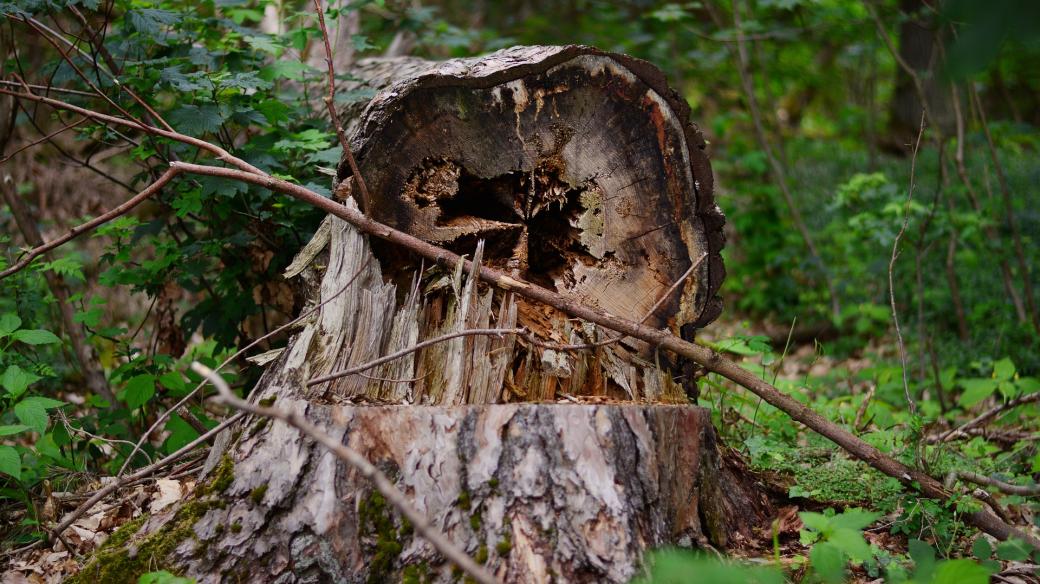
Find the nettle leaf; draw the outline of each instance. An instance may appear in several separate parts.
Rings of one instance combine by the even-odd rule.
[[[7,436],[17,434],[29,429],[30,429],[27,425],[0,425],[0,436]]]
[[[284,47],[276,37],[269,35],[260,35],[258,36],[246,36],[245,40],[249,45],[253,49],[270,54],[278,58],[284,50]]]
[[[968,378],[959,380],[959,384],[965,389],[964,393],[959,397],[959,402],[962,407],[969,408],[977,404],[991,395],[997,390],[998,382],[992,379]]]
[[[174,127],[183,133],[196,137],[209,133],[213,133],[219,130],[224,120],[219,107],[211,104],[200,106],[184,105],[168,113],[168,119]]]
[[[372,44],[366,35],[359,34],[351,35],[351,40],[355,50],[359,52],[372,49],[379,49],[378,45]]]
[[[260,77],[258,72],[254,71],[243,73],[236,73],[224,79],[220,82],[220,86],[225,89],[239,89],[245,92],[250,93],[259,90],[268,89],[272,87],[272,81]]]
[[[11,476],[17,480],[21,478],[21,459],[16,449],[12,446],[0,445],[0,472]]]
[[[831,519],[821,513],[809,512],[800,512],[798,514],[806,528],[822,533],[827,533],[833,529]]]
[[[214,84],[204,73],[198,72],[194,72],[186,74],[180,71],[180,65],[163,69],[160,73],[160,81],[165,82],[175,89],[182,92],[204,91],[209,92],[214,89]]]
[[[313,164],[325,164],[333,166],[338,166],[342,153],[342,149],[339,145],[334,147],[316,152],[308,156],[307,162]]]
[[[990,569],[969,559],[956,559],[941,562],[936,569],[933,578],[928,581],[932,584],[987,584],[990,580]],[[915,581],[924,581],[916,578]]]
[[[857,529],[840,528],[833,531],[828,537],[828,541],[833,543],[843,552],[856,562],[863,562],[871,557],[870,547],[865,540],[861,531]]]
[[[158,9],[137,9],[128,11],[126,15],[131,27],[139,32],[153,37],[162,31],[163,25],[171,25],[177,22],[182,16],[176,12]]]
[[[811,565],[815,573],[823,580],[830,583],[841,583],[844,579],[844,569],[845,559],[841,549],[835,544],[828,542],[824,542],[814,545],[809,555]]]
[[[7,336],[11,333],[19,328],[22,322],[20,318],[15,314],[9,313],[0,316],[0,337]]]
[[[22,400],[14,406],[14,412],[17,419],[31,429],[41,434],[46,431],[48,420],[47,410],[51,409],[64,405],[64,402],[43,397],[34,396]]]
[[[175,395],[182,395],[187,393],[188,387],[184,380],[183,376],[177,372],[169,372],[162,375],[158,378],[159,383],[164,387],[168,389]]]
[[[42,266],[44,270],[49,270],[64,277],[80,281],[86,281],[82,269],[82,263],[78,257],[70,255],[51,262],[44,263]]]
[[[279,79],[285,79],[293,81],[302,81],[306,74],[316,70],[301,61],[280,60],[262,68],[258,76],[268,81],[273,81]]]
[[[135,409],[145,404],[155,393],[155,383],[156,379],[154,375],[146,374],[133,377],[129,380],[122,391],[116,396],[121,400],[125,402],[130,409]]]
[[[61,343],[60,338],[48,331],[39,329],[22,329],[14,332],[11,336],[14,340],[31,345],[39,345]]]
[[[315,129],[309,129],[297,133],[291,134],[289,138],[283,139],[275,142],[273,149],[277,151],[286,152],[294,150],[300,150],[314,152],[328,149],[331,145],[332,134]]]
[[[16,398],[22,394],[26,390],[28,386],[41,378],[40,376],[22,369],[17,365],[11,365],[5,371],[2,377],[0,377],[0,383],[12,396]]]
[[[1020,392],[1024,394],[1034,393],[1040,391],[1040,379],[1032,377],[1022,377],[1017,381],[1017,385]]]
[[[99,323],[104,314],[103,308],[95,306],[87,310],[76,312],[73,317],[74,322],[81,323],[91,328],[96,327]]]

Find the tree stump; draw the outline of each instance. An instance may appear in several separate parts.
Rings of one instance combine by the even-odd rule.
[[[577,351],[542,346],[511,335],[459,337],[348,376],[317,383],[315,379],[413,346],[423,340],[471,328],[526,328],[547,343],[588,343],[612,338],[604,332],[480,283],[473,274],[425,266],[398,250],[374,244],[343,221],[330,217],[289,268],[309,306],[321,305],[278,355],[265,356],[265,373],[250,399],[297,411],[377,464],[454,542],[507,582],[626,582],[637,573],[644,551],[658,546],[725,547],[753,538],[772,510],[750,475],[719,445],[707,410],[687,404],[695,384],[688,367],[631,339]],[[723,218],[712,197],[712,180],[702,136],[688,120],[688,108],[653,66],[633,58],[576,46],[512,48],[479,58],[433,63],[412,58],[362,62],[356,74],[376,97],[348,111],[355,152],[370,195],[366,201],[345,164],[340,166],[335,196],[348,205],[358,204],[378,220],[619,315],[689,334],[718,316]],[[130,544],[150,565],[169,566],[205,582],[449,582],[457,578],[449,567],[356,472],[282,423],[252,420],[217,442],[194,501],[149,519]]]

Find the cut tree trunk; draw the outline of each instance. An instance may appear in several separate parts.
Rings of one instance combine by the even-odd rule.
[[[473,274],[425,267],[398,250],[377,246],[340,219],[328,218],[286,273],[299,280],[307,306],[321,306],[295,333],[284,350],[256,359],[267,368],[251,400],[297,411],[374,462],[450,539],[506,582],[626,582],[637,573],[645,551],[658,546],[727,547],[755,540],[773,510],[750,473],[719,444],[707,410],[689,404],[687,394],[696,393],[692,371],[639,343],[624,340],[584,350],[545,349],[542,342],[582,343],[612,338],[609,334],[480,283]],[[376,97],[347,111],[368,198],[341,164],[335,196],[392,225],[427,239],[619,315],[689,334],[718,315],[723,219],[711,196],[712,179],[701,135],[688,121],[688,108],[648,63],[586,47],[517,47],[480,58],[433,63],[409,58],[362,62],[356,74],[365,84],[347,88],[355,96],[374,88]],[[176,569],[203,582],[454,581],[453,571],[352,468],[282,423],[252,420],[217,441],[194,500],[149,519],[130,544],[139,563]],[[514,329],[520,325],[542,340],[538,344],[514,335],[458,337],[353,374],[318,383],[310,381],[413,346],[420,341],[471,328]]]

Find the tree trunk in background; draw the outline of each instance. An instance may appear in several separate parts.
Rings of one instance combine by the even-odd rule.
[[[307,381],[414,345],[421,340],[469,328],[527,328],[544,340],[571,343],[601,340],[601,331],[486,286],[471,274],[427,268],[395,249],[377,247],[347,223],[330,217],[288,270],[303,281],[309,306],[324,303],[271,362],[250,399],[297,411],[371,460],[455,543],[508,582],[627,582],[636,574],[645,550],[661,546],[730,546],[757,538],[773,511],[750,474],[720,447],[707,410],[689,405],[674,363],[640,343],[620,342],[583,351],[547,350],[512,336],[457,338],[353,375],[317,384]],[[379,220],[637,321],[704,255],[705,259],[647,322],[688,332],[718,315],[723,218],[712,198],[712,179],[701,136],[689,122],[686,106],[650,64],[584,47],[519,47],[480,58],[433,63],[409,58],[362,62],[357,73],[378,94],[352,110],[355,151],[371,196],[364,210]],[[281,423],[251,420],[217,442],[207,465],[209,477],[190,503],[150,518],[131,543],[149,565],[170,566],[203,582],[455,581],[452,570],[352,468]],[[359,189],[342,164],[335,195],[353,206]]]
[[[900,0],[900,11],[905,18],[899,26],[899,53],[909,66],[915,70],[922,81],[933,121],[945,137],[955,132],[955,116],[949,84],[940,78],[942,66],[939,50],[939,43],[943,42],[944,36],[938,21],[921,0]],[[922,105],[909,74],[897,65],[896,70],[896,85],[890,103],[890,123],[889,134],[895,142],[895,146],[905,149],[907,144],[911,144],[919,129],[922,112]]]

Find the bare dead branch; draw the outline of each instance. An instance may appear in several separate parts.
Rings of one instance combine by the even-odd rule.
[[[931,441],[938,442],[944,442],[958,437],[967,436],[968,431],[979,427],[987,423],[1003,413],[1023,405],[1040,401],[1040,392],[1025,395],[993,407],[960,426],[950,430],[940,435]]]
[[[89,118],[81,118],[80,120],[73,122],[53,131],[42,137],[18,148],[10,154],[5,156],[0,160],[0,164],[3,164],[18,154],[41,143],[49,141],[56,136],[66,131],[76,127],[85,122]]]
[[[234,408],[255,415],[279,420],[295,428],[312,440],[321,444],[342,461],[354,468],[372,483],[380,494],[410,521],[416,533],[422,536],[441,554],[475,580],[483,584],[495,584],[499,581],[484,567],[479,565],[454,543],[422,513],[418,511],[400,490],[377,468],[361,454],[325,433],[297,412],[277,408],[257,406],[239,398],[233,394],[225,381],[215,372],[195,361],[192,365],[193,370],[206,378],[218,389],[218,401]]]
[[[182,171],[171,166],[160,178],[136,195],[120,205],[94,219],[73,228],[65,234],[51,241],[38,246],[30,250],[18,261],[0,273],[1,280],[27,267],[35,259],[83,234],[91,231],[103,224],[125,214],[141,203],[155,195],[171,180]]]
[[[49,105],[56,108],[74,112],[93,119],[111,124],[133,128],[146,133],[167,138],[200,148],[213,154],[221,161],[230,164],[248,172],[264,175],[262,170],[232,155],[222,148],[206,141],[179,133],[175,131],[166,130],[131,120],[105,114],[54,99],[27,92],[18,92],[7,89],[0,88],[0,94],[10,95],[15,97]]]
[[[365,182],[357,164],[344,129],[335,106],[335,68],[329,36],[324,17],[324,11],[321,4],[321,0],[314,0],[314,5],[318,18],[326,55],[328,86],[328,94],[323,98],[336,132],[338,140],[352,172],[353,179],[358,185],[361,206],[362,210],[369,210],[369,203],[371,199]]]
[[[889,298],[893,322],[896,334],[901,363],[902,380],[905,398],[908,403],[909,412],[912,416],[916,415],[916,404],[910,392],[908,379],[906,349],[900,326],[895,298],[894,279],[895,264],[899,255],[899,244],[909,224],[912,198],[915,185],[915,176],[917,156],[923,134],[925,130],[925,117],[922,113],[918,135],[912,151],[909,185],[906,200],[904,206],[904,217],[901,227],[894,240],[888,270]]]
[[[947,475],[946,484],[947,488],[951,488],[958,480],[994,488],[1003,493],[1008,494],[1026,496],[1040,496],[1040,485],[1015,485],[978,473],[960,470],[954,470]]]

